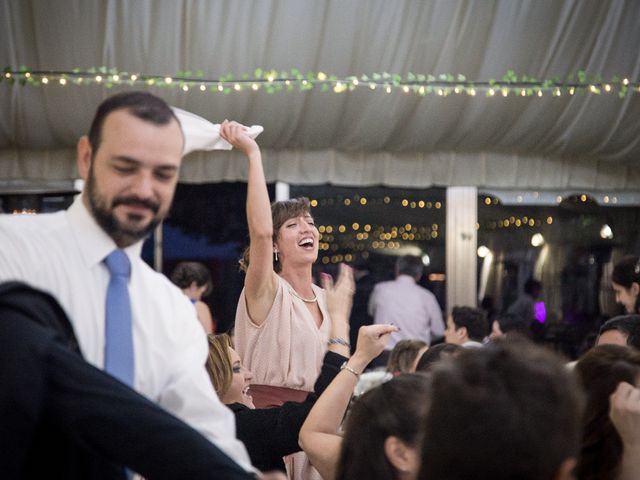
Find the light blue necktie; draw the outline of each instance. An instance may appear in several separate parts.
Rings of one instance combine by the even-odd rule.
[[[131,305],[128,289],[128,284],[131,268],[130,262],[124,251],[117,249],[107,256],[104,261],[111,274],[106,297],[104,370],[129,386],[133,386],[134,372],[134,357],[132,333]]]

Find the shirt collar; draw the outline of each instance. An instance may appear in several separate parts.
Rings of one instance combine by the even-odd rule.
[[[73,203],[66,212],[70,227],[77,244],[86,267],[90,268],[103,261],[106,256],[118,247],[108,234],[100,227],[85,205],[80,194],[75,199]],[[123,249],[131,261],[140,256],[143,244],[143,240]]]
[[[404,274],[401,274],[397,276],[397,280],[401,282],[412,283],[414,283],[415,285],[416,282],[414,278],[408,275]]]

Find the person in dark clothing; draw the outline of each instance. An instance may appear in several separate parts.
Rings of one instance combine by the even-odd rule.
[[[241,468],[217,447],[189,426],[111,376],[85,362],[81,355],[75,335],[67,316],[54,298],[48,294],[17,282],[0,284],[0,412],[0,468],[3,478],[28,479],[45,478],[58,479],[126,479],[125,466],[151,479],[214,478],[237,479],[251,479],[255,476]]]
[[[304,402],[285,402],[281,407],[256,409],[248,392],[251,375],[242,365],[238,356],[232,347],[228,335],[209,335],[210,353],[207,368],[219,398],[235,413],[237,437],[245,444],[253,465],[260,470],[286,470],[282,457],[301,450],[297,440],[300,429],[317,398],[340,371],[340,367],[349,357],[330,351],[325,354],[319,377],[314,386],[314,392],[310,393]]]
[[[299,432],[307,416],[319,397],[338,374],[345,367],[349,353],[347,346],[332,343],[324,357],[320,373],[314,385],[314,392],[310,393],[303,402],[285,402],[281,407],[256,409],[248,392],[252,374],[244,368],[237,353],[233,350],[229,337],[225,334],[209,337],[210,354],[207,366],[214,387],[221,400],[236,414],[237,437],[245,444],[253,465],[260,470],[268,471],[277,469],[285,471],[282,457],[301,450],[298,440]],[[366,356],[368,362],[378,354],[378,349],[373,357],[366,354],[371,348],[372,339],[364,334],[363,345],[359,345],[354,356],[359,352],[361,357]],[[363,326],[363,331],[367,329],[379,329],[381,326]]]
[[[355,284],[355,293],[353,299],[353,305],[349,321],[350,323],[350,333],[351,353],[354,353],[357,345],[357,337],[360,326],[371,325],[374,319],[368,314],[368,305],[369,297],[376,283],[369,269],[369,265],[364,260],[353,265]]]

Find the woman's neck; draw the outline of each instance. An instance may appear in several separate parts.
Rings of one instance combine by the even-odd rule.
[[[310,264],[308,267],[288,268],[284,267],[280,273],[280,276],[288,282],[291,286],[299,295],[310,298],[314,296],[314,292],[312,288],[312,268]]]

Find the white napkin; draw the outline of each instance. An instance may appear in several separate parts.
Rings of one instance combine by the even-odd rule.
[[[180,122],[185,139],[183,155],[198,150],[230,150],[234,147],[225,140],[220,137],[220,124],[214,124],[203,118],[190,112],[175,107],[171,107],[178,118]],[[265,129],[259,125],[254,125],[247,128],[247,134],[254,139]]]

